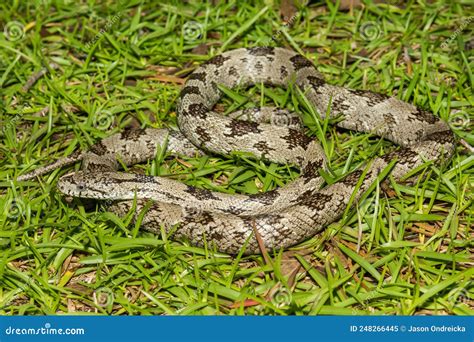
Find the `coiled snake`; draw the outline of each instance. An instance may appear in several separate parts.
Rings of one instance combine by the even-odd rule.
[[[202,246],[205,241],[214,244],[222,252],[237,253],[247,240],[246,253],[259,253],[259,246],[253,233],[256,229],[266,248],[273,249],[288,247],[311,237],[341,216],[352,198],[357,201],[392,160],[397,161],[390,173],[398,179],[427,161],[439,162],[448,160],[454,152],[454,136],[448,125],[429,112],[397,99],[369,91],[348,89],[326,83],[310,61],[301,55],[282,48],[257,47],[236,49],[214,57],[194,71],[187,80],[180,94],[177,110],[180,132],[163,129],[147,129],[128,131],[107,138],[92,146],[89,151],[76,153],[51,165],[20,177],[19,180],[29,179],[55,168],[83,160],[82,171],[60,177],[58,188],[64,194],[76,197],[113,200],[114,204],[108,209],[120,215],[127,213],[133,207],[133,199],[137,197],[137,210],[141,210],[150,199],[153,203],[144,217],[142,227],[159,234],[162,226],[169,230],[176,226],[175,238],[188,238],[192,244]],[[336,124],[345,129],[374,133],[400,145],[399,149],[374,159],[366,168],[356,170],[340,181],[320,189],[323,182],[318,170],[325,167],[325,157],[319,143],[307,137],[297,126],[279,126],[268,123],[268,118],[282,113],[277,110],[269,108],[251,110],[226,117],[213,111],[213,107],[222,95],[218,85],[232,88],[261,83],[285,87],[291,83],[300,88],[311,105],[324,117],[329,108],[330,117],[342,116],[342,120]],[[204,151],[220,154],[242,151],[273,162],[294,164],[301,169],[301,176],[285,186],[268,192],[251,195],[219,193],[193,187],[165,178],[118,172],[117,156],[127,165],[145,161],[155,155],[160,146],[166,146],[168,152],[190,155],[200,154]]]

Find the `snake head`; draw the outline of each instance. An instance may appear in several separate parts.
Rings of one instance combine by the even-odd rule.
[[[65,175],[59,179],[57,186],[60,192],[65,195],[80,198],[86,198],[103,199],[107,197],[107,193],[99,184],[98,186],[97,178],[92,175],[87,175],[82,172],[76,172]]]
[[[65,195],[80,198],[86,198],[102,200],[125,200],[134,199],[136,194],[146,190],[152,182],[156,183],[154,177],[129,173],[115,172],[98,172],[92,173],[90,172],[80,171],[65,175],[59,179],[57,186],[60,192]]]

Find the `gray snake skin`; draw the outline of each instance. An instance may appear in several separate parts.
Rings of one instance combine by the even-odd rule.
[[[82,170],[59,178],[58,189],[65,195],[83,198],[104,199],[114,202],[108,209],[122,216],[130,211],[137,198],[137,213],[152,199],[151,206],[145,215],[142,224],[145,229],[160,234],[162,228],[174,231],[174,239],[188,239],[194,245],[203,246],[205,242],[223,252],[235,254],[247,243],[245,254],[259,253],[260,249],[254,233],[257,231],[267,249],[280,249],[296,244],[314,235],[326,226],[341,217],[351,199],[357,201],[392,161],[397,161],[390,173],[398,179],[427,161],[438,162],[447,161],[453,155],[455,144],[454,136],[448,125],[429,112],[397,99],[369,91],[348,89],[327,84],[309,60],[297,53],[281,48],[256,47],[233,50],[214,57],[194,71],[187,80],[180,94],[177,110],[180,132],[164,129],[129,130],[104,139],[85,152],[78,152],[67,158],[23,176],[19,180],[29,179],[59,167],[82,160]],[[218,85],[230,88],[262,83],[279,86],[295,85],[302,91],[309,102],[323,117],[329,111],[331,117],[342,115],[342,120],[336,125],[345,129],[373,133],[400,145],[399,149],[372,160],[365,168],[357,169],[342,180],[321,189],[323,182],[318,170],[325,167],[325,156],[318,142],[306,136],[292,116],[290,127],[267,123],[270,118],[288,113],[270,108],[241,111],[226,117],[211,110],[222,95]],[[268,192],[251,195],[219,193],[193,187],[168,178],[118,172],[117,156],[128,166],[154,157],[160,147],[166,147],[167,152],[191,156],[208,152],[225,155],[235,151],[243,151],[272,162],[293,164],[300,168],[302,176],[285,186]]]

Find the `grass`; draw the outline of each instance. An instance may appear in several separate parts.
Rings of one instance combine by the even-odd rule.
[[[472,260],[474,213],[474,158],[467,145],[474,146],[472,25],[466,24],[474,10],[467,2],[423,1],[368,3],[345,11],[330,1],[292,7],[271,1],[219,4],[133,1],[124,2],[46,1],[0,4],[0,84],[1,91],[0,192],[0,315],[79,313],[160,315],[247,314],[344,315],[363,314],[437,314],[474,315],[474,290]],[[261,256],[229,256],[215,252],[214,245],[199,249],[182,241],[141,231],[137,225],[108,213],[100,203],[81,201],[66,202],[54,188],[59,176],[75,167],[55,171],[34,181],[16,182],[15,177],[72,153],[127,127],[162,127],[175,125],[175,103],[185,76],[202,62],[221,51],[246,46],[286,46],[309,56],[330,83],[389,94],[430,110],[449,122],[464,145],[459,142],[455,156],[444,168],[428,164],[416,172],[424,177],[413,183],[392,181],[389,190],[377,185],[341,219],[310,240],[266,260]],[[298,171],[285,166],[255,161],[237,153],[230,159],[216,157],[182,158],[160,156],[130,171],[172,176],[189,184],[218,191],[253,193],[278,187],[298,176]],[[224,112],[243,106],[266,103],[294,109],[301,113],[309,135],[319,138],[331,163],[325,178],[329,184],[365,162],[369,158],[393,148],[391,144],[369,135],[339,130],[308,111],[295,92],[257,86],[228,92],[217,108]],[[291,26],[281,21],[280,10],[286,17]],[[39,78],[30,83],[32,74]]]

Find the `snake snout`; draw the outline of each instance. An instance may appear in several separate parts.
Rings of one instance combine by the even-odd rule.
[[[79,196],[88,189],[87,184],[79,178],[78,180],[78,175],[74,173],[70,173],[61,177],[58,182],[57,186],[60,191],[65,194],[81,197]]]

